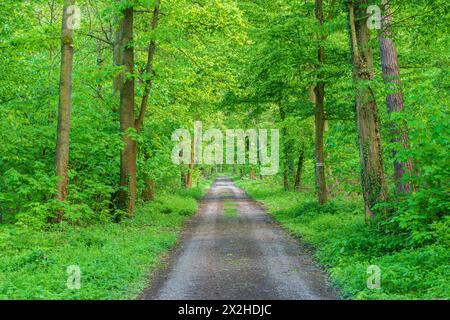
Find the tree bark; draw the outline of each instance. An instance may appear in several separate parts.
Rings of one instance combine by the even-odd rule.
[[[298,158],[297,168],[295,176],[294,185],[295,190],[299,190],[300,187],[302,174],[304,161],[304,146],[302,146],[300,150],[299,159]]]
[[[356,97],[356,114],[359,139],[359,147],[361,170],[361,181],[363,194],[365,205],[365,213],[368,218],[375,216],[373,206],[386,200],[386,187],[384,177],[382,152],[380,134],[380,127],[375,98],[370,83],[373,78],[372,53],[369,42],[370,40],[370,33],[366,24],[367,16],[366,12],[367,4],[367,0],[357,0],[348,3],[349,13],[350,36],[352,53],[353,75]]]
[[[120,166],[120,190],[118,196],[118,200],[119,208],[127,211],[129,215],[133,215],[135,210],[136,190],[136,142],[126,134],[129,129],[135,129],[134,100],[135,85],[134,74],[134,61],[133,34],[133,7],[123,9],[123,18],[121,22],[121,41],[122,59],[121,63],[124,67],[126,73],[123,77],[124,81],[120,89],[120,130],[122,134],[122,138],[124,143],[124,147],[121,153]]]
[[[102,66],[103,60],[103,51],[102,42],[101,40],[97,40],[97,66],[100,67]],[[103,88],[101,84],[98,84],[97,88],[96,89],[97,97],[102,100],[103,100],[103,92],[102,94]]]
[[[144,94],[141,103],[139,115],[136,121],[136,129],[138,133],[141,129],[144,122],[145,114],[147,109],[149,97],[151,91],[152,83],[153,63],[156,50],[156,41],[152,38],[148,47],[148,54],[146,66],[145,71],[147,78],[145,81]],[[154,10],[153,13],[151,25],[151,30],[153,31],[157,28],[159,16],[160,8],[160,0],[155,0]]]
[[[55,54],[54,53],[55,49],[54,45],[50,42],[49,49],[49,58],[50,66],[49,66],[47,79],[48,81],[48,85],[47,89],[48,93],[48,120],[47,122],[49,126],[52,122],[53,122],[55,113],[52,107],[52,103],[53,96],[51,93],[52,85],[53,87],[52,81],[52,77],[54,69],[54,58]],[[49,27],[53,26],[56,11],[55,10],[55,0],[51,0],[53,2],[49,3],[50,7],[50,16]],[[45,153],[45,148],[44,151]]]
[[[251,164],[249,174],[249,178],[253,180],[256,178],[255,173],[254,166],[252,165]]]
[[[404,103],[400,75],[400,70],[398,60],[398,56],[394,41],[392,39],[393,35],[391,11],[387,0],[381,1],[385,13],[382,22],[382,29],[378,34],[378,38],[380,46],[380,52],[382,69],[384,81],[389,90],[391,90],[386,99],[388,113],[390,114],[403,111]],[[405,182],[403,180],[404,175],[412,172],[413,168],[411,159],[404,162],[395,159],[399,149],[393,149],[394,163],[394,179],[396,187],[396,192],[399,194],[411,192],[412,188],[411,183]],[[405,148],[409,148],[409,138],[407,130],[399,127],[398,124],[392,123],[391,126],[392,142],[401,145]],[[402,127],[406,128],[406,124]]]
[[[324,75],[320,69],[318,76],[318,81],[314,89],[315,95],[315,103],[316,107],[315,112],[315,170],[317,194],[319,204],[322,205],[327,202],[327,190],[325,176],[325,161],[323,141],[325,117],[324,112],[325,83],[323,79]],[[315,15],[321,27],[323,24],[323,0],[315,0]],[[318,60],[319,68],[321,68],[325,59],[325,50],[321,42],[325,40],[325,36],[319,35]]]
[[[121,28],[122,21],[116,16],[114,19],[114,23],[117,27],[115,34],[114,32],[113,55],[113,64],[117,67],[122,66],[122,60],[123,46],[121,45],[122,37],[122,26]],[[121,88],[123,80],[122,76],[123,76],[121,72],[113,78],[113,91],[115,95],[119,95]],[[114,106],[113,111],[117,113],[117,110]],[[116,0],[117,4],[120,0]]]
[[[279,105],[279,109],[280,117],[282,122],[282,131],[283,151],[284,155],[283,170],[283,186],[285,190],[289,190],[290,188],[289,178],[290,164],[290,144],[288,140],[288,131],[285,123],[284,122],[286,118],[285,110],[284,109],[280,103]]]
[[[55,161],[56,173],[58,180],[57,185],[56,198],[61,201],[65,201],[67,196],[68,175],[69,157],[70,127],[71,96],[72,90],[72,80],[73,58],[74,53],[73,44],[73,31],[69,23],[69,14],[67,11],[69,7],[75,4],[75,0],[64,0],[61,34],[61,65],[59,89],[59,97],[58,120],[57,132],[56,155]],[[57,218],[57,220],[62,220],[62,212]]]
[[[153,63],[156,50],[156,42],[152,39],[148,47],[148,54],[147,61],[145,69],[145,73],[147,77],[144,83],[144,94],[141,101],[140,109],[138,117],[135,121],[135,128],[137,133],[140,132],[144,123],[145,114],[148,106],[148,102],[152,84]],[[155,179],[150,179],[146,173],[144,179],[145,184],[145,188],[143,193],[143,197],[144,201],[150,201],[154,200],[155,196],[156,187],[155,186]],[[160,0],[155,0],[154,9],[152,17],[151,26],[151,30],[155,30],[157,27],[159,15],[160,7]],[[136,147],[137,149],[137,142]]]
[[[191,155],[191,160],[188,166],[188,171],[186,181],[186,188],[192,188],[193,184],[193,176],[195,157],[195,151],[194,153],[195,147],[194,143],[194,139],[192,136],[191,141],[191,152],[190,157]],[[217,172],[217,164],[216,166],[216,174]]]
[[[143,192],[142,193],[142,197],[144,201],[152,201],[155,199],[156,189],[156,184],[155,179],[151,179],[147,174],[144,179],[145,184],[145,188]]]

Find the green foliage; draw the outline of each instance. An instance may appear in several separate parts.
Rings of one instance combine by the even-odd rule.
[[[450,173],[447,165],[450,161],[448,153],[450,137],[450,129],[448,121],[440,121],[448,117],[448,113],[436,107],[436,109],[422,110],[423,116],[420,120],[416,118],[410,119],[409,128],[410,126],[411,149],[402,149],[397,156],[398,161],[404,161],[412,158],[417,173],[408,178],[416,189],[412,194],[393,198],[386,206],[390,208],[393,213],[389,218],[388,224],[409,232],[411,245],[421,245],[433,243],[439,241],[449,243],[449,235],[448,231],[449,224],[448,213],[450,209],[449,193],[450,189]]]
[[[225,207],[224,210],[224,217],[228,219],[232,219],[238,217],[238,210],[236,208],[232,207]]]
[[[316,257],[321,264],[327,267],[332,281],[346,298],[359,299],[448,299],[450,295],[450,286],[448,282],[450,254],[449,243],[444,243],[444,239],[448,239],[448,224],[445,232],[442,228],[435,243],[416,247],[410,246],[410,234],[395,232],[377,223],[369,223],[365,221],[360,202],[349,199],[335,199],[322,209],[308,200],[309,195],[283,191],[281,187],[275,186],[272,181],[250,181],[239,182],[249,195],[265,204],[276,220],[293,235],[314,246]],[[378,265],[381,270],[381,289],[367,289],[367,269],[369,265]],[[278,203],[284,203],[281,207]]]
[[[0,225],[0,299],[126,299],[135,298],[147,285],[151,273],[158,265],[160,257],[174,245],[182,223],[198,209],[194,197],[202,193],[202,189],[193,189],[191,195],[175,193],[169,196],[164,194],[154,202],[146,205],[139,210],[134,218],[117,223],[107,222],[87,227],[74,226],[65,223],[51,226],[44,231],[5,225]],[[66,268],[71,265],[79,265],[81,272],[81,286],[79,290],[66,288],[67,277]],[[170,212],[162,211],[170,207]]]

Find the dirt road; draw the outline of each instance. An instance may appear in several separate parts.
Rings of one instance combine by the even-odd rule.
[[[243,190],[238,188],[229,178],[218,178],[200,204],[199,213],[188,225],[178,248],[169,260],[167,268],[159,272],[152,281],[152,286],[142,295],[141,299],[336,299],[335,293],[327,286],[326,278],[322,271],[314,264],[310,255],[291,237],[274,223],[261,206],[248,198]]]

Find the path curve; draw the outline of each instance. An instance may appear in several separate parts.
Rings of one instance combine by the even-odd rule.
[[[213,184],[210,190],[200,203],[199,212],[188,224],[177,248],[168,262],[167,268],[160,271],[152,281],[152,286],[144,292],[141,299],[175,299],[197,300],[234,299],[245,300],[260,299],[336,299],[336,295],[327,283],[325,274],[315,265],[309,253],[271,219],[258,203],[248,198],[243,190],[239,188],[228,178],[220,177]],[[224,207],[235,207],[238,213],[224,213]]]

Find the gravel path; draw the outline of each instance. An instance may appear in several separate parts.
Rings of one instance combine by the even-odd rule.
[[[310,255],[303,247],[276,224],[271,219],[259,204],[249,199],[243,190],[238,188],[229,178],[218,178],[200,204],[199,212],[188,225],[181,239],[180,244],[168,261],[167,267],[156,275],[152,282],[152,286],[142,295],[141,299],[261,299],[336,299],[334,292],[328,287],[324,273],[314,264]]]

